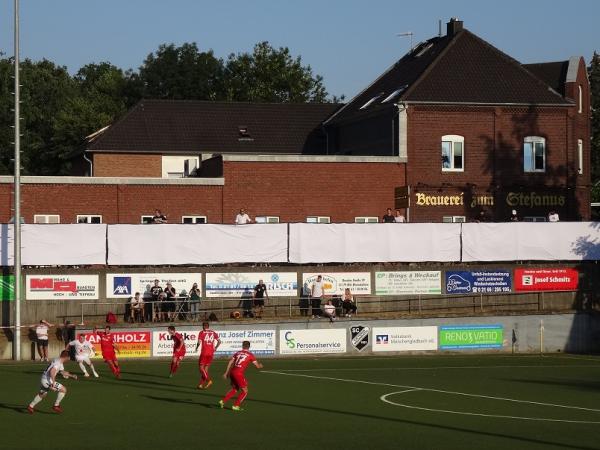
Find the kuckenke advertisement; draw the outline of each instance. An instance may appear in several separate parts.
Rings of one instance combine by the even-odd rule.
[[[160,286],[164,289],[169,281],[178,294],[184,296],[188,294],[194,283],[197,283],[199,289],[202,289],[202,273],[132,273],[130,274],[122,273],[120,274],[106,274],[106,292],[107,298],[128,298],[134,296],[136,292],[140,292],[143,297],[147,298],[151,297],[150,290],[153,285],[157,278]]]
[[[322,276],[324,287],[324,291],[325,295],[343,295],[346,288],[349,288],[352,294],[357,295],[370,295],[372,291],[371,286],[371,274],[368,272],[324,272],[320,273],[302,273],[304,294],[308,294],[312,283],[316,280],[318,275]]]
[[[88,299],[93,300],[99,298],[98,292],[99,280],[98,275],[26,275],[26,298],[30,300],[77,299]]]
[[[205,297],[216,297],[241,298],[252,295],[254,288],[262,278],[267,287],[267,294],[272,297],[295,297],[298,295],[297,288],[297,272],[258,272],[242,273],[230,272],[232,273],[215,272],[215,273],[205,273],[206,281]]]

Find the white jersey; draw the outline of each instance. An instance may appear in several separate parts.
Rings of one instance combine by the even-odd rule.
[[[93,345],[88,340],[84,340],[83,343],[78,340],[73,340],[67,345],[74,347],[77,356],[84,357],[88,357],[93,354]]]
[[[54,358],[50,363],[45,370],[42,376],[42,379],[50,380],[51,378],[51,370],[56,369],[58,374],[59,373],[65,370],[62,362],[60,358]]]
[[[317,281],[315,280],[312,285],[312,297],[315,298],[319,298],[323,296],[324,292],[324,285],[323,281]]]
[[[48,340],[48,326],[44,324],[39,324],[35,329],[36,336],[38,340]]]

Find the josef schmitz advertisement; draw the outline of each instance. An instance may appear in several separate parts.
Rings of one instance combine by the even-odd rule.
[[[303,330],[286,330],[284,329],[280,331],[279,346],[280,354],[284,355],[317,354],[346,353],[346,329],[325,329]]]

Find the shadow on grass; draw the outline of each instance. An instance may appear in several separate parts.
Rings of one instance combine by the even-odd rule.
[[[593,381],[587,380],[583,381],[573,380],[551,380],[529,379],[515,379],[511,378],[510,380],[506,379],[505,381],[515,382],[527,384],[533,384],[553,386],[570,387],[577,388],[581,390],[588,391],[600,391],[600,381]]]
[[[27,407],[22,405],[10,404],[4,403],[0,403],[0,409],[4,409],[11,410],[17,413],[26,414],[27,412]],[[36,410],[36,415],[37,413],[44,414],[57,414],[46,411],[42,411]]]
[[[301,409],[312,411],[348,416],[352,419],[356,418],[380,420],[400,424],[445,430],[455,432],[468,433],[473,435],[514,440],[526,443],[535,444],[558,446],[565,448],[580,450],[599,450],[596,448],[564,443],[558,443],[530,437],[514,436],[506,434],[496,433],[469,429],[446,425],[434,424],[404,419],[400,419],[356,412],[337,410],[312,406],[294,404],[258,399],[251,399],[252,402],[260,403],[277,406]],[[143,396],[151,400],[199,406],[209,408],[219,408],[216,404],[199,402],[188,399],[177,399],[168,397],[148,396]],[[222,397],[220,395],[203,392],[202,395],[218,398]]]

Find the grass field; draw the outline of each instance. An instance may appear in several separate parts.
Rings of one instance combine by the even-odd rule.
[[[123,378],[118,382],[99,361],[101,379],[66,380],[69,392],[63,403],[64,413],[60,416],[49,411],[56,394],[52,393],[39,406],[35,416],[26,415],[24,407],[36,392],[44,363],[0,364],[0,448],[15,449],[192,449],[302,449],[315,448],[338,449],[504,449],[600,449],[600,358],[568,356],[447,356],[284,360],[264,360],[265,368],[261,374],[253,367],[249,367],[250,395],[243,412],[219,409],[216,404],[228,387],[221,377],[226,362],[218,360],[211,369],[216,382],[209,391],[197,391],[197,365],[192,359],[185,361],[175,379],[167,379],[168,361],[122,361]],[[78,366],[69,362],[67,369],[78,373]]]

